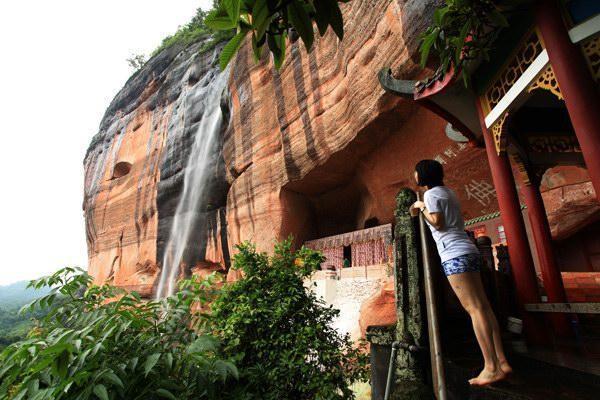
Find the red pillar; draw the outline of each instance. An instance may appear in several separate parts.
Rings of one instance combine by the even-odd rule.
[[[500,214],[504,227],[512,272],[518,302],[521,309],[525,335],[532,341],[538,343],[545,342],[541,318],[524,311],[523,304],[530,303],[539,303],[540,299],[534,265],[528,242],[526,230],[522,216],[520,204],[510,163],[506,154],[498,155],[491,135],[485,125],[484,116],[479,101],[475,101],[480,120],[490,169],[496,191]]]
[[[598,200],[600,201],[600,115],[598,111],[600,103],[600,94],[578,46],[572,43],[562,17],[558,1],[537,1],[535,8],[535,15],[536,23],[541,33],[553,69],[562,94],[581,149]]]
[[[566,297],[561,274],[556,261],[552,245],[551,233],[542,197],[537,184],[533,183],[529,185],[524,185],[521,189],[526,204],[531,225],[531,229],[538,258],[543,281],[549,302],[556,303],[562,303],[566,302]],[[567,314],[557,314],[550,315],[550,320],[555,331],[559,336],[566,337],[572,334]]]

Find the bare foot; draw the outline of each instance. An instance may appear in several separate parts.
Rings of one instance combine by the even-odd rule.
[[[500,367],[494,371],[489,371],[484,369],[478,376],[469,380],[469,384],[473,386],[485,386],[506,379],[507,375]]]
[[[499,361],[500,367],[503,372],[507,375],[508,375],[512,374],[513,370],[507,360],[502,360],[504,361]]]

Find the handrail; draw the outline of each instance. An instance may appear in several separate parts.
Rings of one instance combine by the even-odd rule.
[[[388,371],[384,396],[384,400],[389,400],[391,393],[395,371],[395,362],[397,355],[399,349],[403,349],[408,351],[412,353],[416,353],[421,352],[428,349],[417,345],[403,342],[396,341],[392,343],[392,347],[390,359],[388,366]]]
[[[400,344],[399,342],[393,342],[389,364],[387,377],[385,391],[384,396],[384,400],[389,400],[389,399],[391,393],[394,375],[395,361]]]
[[[437,400],[446,400],[447,396],[446,383],[439,329],[438,315],[437,311],[435,293],[430,261],[431,255],[430,249],[426,232],[427,227],[422,213],[419,213],[419,220],[420,234],[424,276],[424,280],[428,327],[433,385],[434,387],[434,393]],[[421,200],[421,194],[417,193],[418,199]]]

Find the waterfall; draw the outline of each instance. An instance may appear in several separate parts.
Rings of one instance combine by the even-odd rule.
[[[191,101],[202,101],[204,110],[193,139],[193,143],[184,172],[183,187],[175,213],[164,253],[160,278],[156,294],[157,299],[163,298],[173,294],[176,288],[176,283],[187,246],[198,246],[198,243],[188,243],[195,225],[199,220],[198,216],[202,213],[206,197],[206,188],[211,175],[210,165],[211,153],[215,151],[223,119],[220,106],[221,96],[226,84],[227,72],[221,72],[215,77],[210,73],[206,74],[202,80],[196,84],[199,89],[193,88],[197,93],[189,97],[183,92],[184,100]]]

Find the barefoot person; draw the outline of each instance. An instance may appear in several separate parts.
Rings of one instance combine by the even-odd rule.
[[[439,162],[432,160],[422,160],[415,166],[415,178],[418,185],[427,189],[424,195],[424,202],[417,201],[410,208],[411,215],[415,216],[421,212],[430,228],[440,256],[445,274],[462,305],[471,318],[476,337],[484,358],[484,368],[478,376],[469,380],[470,385],[486,385],[502,380],[512,371],[504,353],[498,324],[483,289],[479,271],[482,264],[482,259],[477,248],[468,237],[464,230],[464,223],[457,195],[443,183],[443,167]]]

